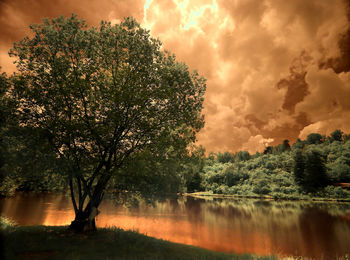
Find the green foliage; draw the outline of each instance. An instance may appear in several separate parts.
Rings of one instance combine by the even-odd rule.
[[[206,162],[201,172],[203,188],[208,192],[252,197],[257,196],[269,196],[275,198],[281,198],[292,199],[316,197],[319,198],[348,199],[350,192],[339,187],[334,187],[330,184],[337,182],[350,182],[350,142],[345,140],[329,142],[323,142],[324,138],[318,134],[312,134],[308,141],[304,141],[299,139],[290,147],[288,140],[284,140],[284,142],[276,147],[268,147],[265,154],[258,153],[246,160],[237,160],[237,154],[234,162],[222,163],[218,161],[214,161],[208,157],[205,161]]]
[[[60,176],[67,179],[72,192],[73,205],[77,215],[84,215],[87,219],[93,207],[97,208],[101,201],[106,187],[113,175],[126,176],[121,171],[124,163],[128,164],[129,157],[136,160],[138,167],[146,166],[148,178],[140,177],[138,171],[130,171],[123,168],[128,174],[134,174],[135,179],[144,183],[151,181],[167,186],[180,182],[173,180],[166,184],[164,175],[173,163],[170,159],[168,166],[158,165],[159,161],[145,161],[167,150],[172,149],[183,156],[189,143],[195,142],[195,134],[202,128],[204,121],[201,113],[206,80],[199,76],[197,72],[190,72],[185,64],[177,62],[174,55],[162,50],[160,41],[155,39],[132,18],[127,18],[117,25],[102,21],[98,29],[88,28],[84,21],[73,15],[68,18],[45,19],[42,24],[31,26],[33,38],[27,37],[16,43],[9,54],[16,59],[17,68],[21,72],[12,82],[13,87],[11,95],[19,102],[17,112],[19,124],[42,134],[46,140],[45,148],[50,156],[55,154],[54,165],[63,165],[64,173]],[[155,163],[155,175],[151,176],[151,162]],[[85,199],[90,200],[84,210]],[[176,166],[168,175],[175,172]],[[55,172],[49,166],[48,171]],[[177,189],[170,188],[169,192]]]
[[[340,155],[335,161],[328,164],[327,165],[327,166],[330,170],[331,174],[332,173],[330,177],[335,182],[350,182],[350,157],[349,155],[345,156],[346,155]]]
[[[305,159],[301,150],[298,150],[295,155],[294,159],[295,163],[294,168],[294,178],[296,183],[300,186],[304,185],[304,174],[306,165],[305,163]]]
[[[306,153],[305,169],[304,174],[304,180],[303,184],[306,190],[312,190],[321,188],[325,187],[328,183],[328,177],[327,177],[325,164],[324,157],[319,150],[311,150]]]
[[[292,145],[292,149],[294,150],[299,149],[303,149],[306,144],[306,141],[303,141],[298,138],[296,142]]]
[[[271,146],[267,146],[264,151],[263,153],[266,154],[271,154],[273,151],[273,147]]]
[[[14,179],[7,175],[8,176],[2,176],[0,182],[0,198],[1,196],[5,197],[9,197],[14,195],[16,190],[18,187],[18,185]]]
[[[343,132],[340,130],[338,129],[336,130],[330,134],[331,140],[332,141],[342,141],[343,137]]]
[[[285,152],[290,150],[291,148],[289,143],[289,139],[288,141],[287,139],[283,141],[282,146],[282,152]]]
[[[10,229],[14,227],[17,224],[14,221],[9,218],[5,217],[0,215],[0,232],[6,230],[6,229]]]
[[[35,129],[27,127],[11,126],[2,139],[2,143],[6,146],[6,151],[3,155],[4,163],[1,168],[4,177],[4,181],[0,187],[0,194],[7,196],[13,195],[15,190],[28,191],[50,191],[65,190],[67,186],[66,180],[61,176],[64,172],[65,166],[56,158],[56,154],[49,149],[47,140],[43,137],[43,133]]]
[[[9,87],[9,82],[8,78],[6,74],[1,72],[1,66],[0,68],[0,196],[8,196],[13,195],[16,186],[14,181],[4,169],[6,162],[9,146],[6,140],[7,135],[10,131],[10,116],[13,108],[13,104],[7,94]]]
[[[202,183],[202,178],[199,172],[200,171],[196,171],[191,177],[191,178],[187,183],[186,188],[187,186],[187,192],[197,192],[202,190],[201,181]]]
[[[329,182],[326,170],[325,162],[324,157],[319,150],[311,148],[305,152],[300,151],[300,150],[296,152],[295,158],[294,177],[297,184],[307,191],[314,191],[321,188],[325,187]]]
[[[181,154],[172,147],[164,146],[165,150],[159,150],[156,155],[147,149],[137,154],[133,154],[127,162],[122,166],[117,174],[113,178],[110,186],[113,192],[117,192],[119,196],[131,193],[139,195],[139,199],[145,199],[149,202],[168,197],[174,196],[178,193],[200,191],[201,189],[201,176],[198,174],[201,168],[204,152],[202,148],[193,147],[191,155],[186,154]],[[129,199],[127,195],[123,200]]]
[[[322,134],[321,136],[319,133],[312,133],[308,135],[306,140],[307,144],[321,144],[323,140]]]
[[[339,199],[345,198],[349,199],[350,197],[350,191],[342,188],[340,187],[336,187],[331,185],[326,187],[325,188],[325,189],[320,192],[319,195],[321,197],[325,197]]]
[[[251,158],[249,152],[247,151],[239,151],[236,155],[237,161],[246,161],[250,159]]]
[[[235,158],[234,154],[232,154],[228,152],[221,153],[219,152],[216,156],[216,158],[218,162],[223,163],[234,162]]]
[[[260,195],[265,195],[269,193],[270,193],[271,190],[270,189],[268,185],[268,181],[266,180],[259,180],[255,182],[253,188],[253,192]]]
[[[229,165],[229,166],[225,168],[223,172],[225,181],[225,184],[229,187],[236,185],[241,184],[246,180],[250,177],[249,176],[248,172],[242,169],[238,169],[233,165]]]

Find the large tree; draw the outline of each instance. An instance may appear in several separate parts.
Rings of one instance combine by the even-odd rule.
[[[65,176],[69,183],[75,218],[70,227],[77,230],[95,229],[95,217],[107,185],[112,177],[131,156],[146,150],[156,155],[163,150],[158,147],[171,146],[175,149],[185,149],[187,144],[195,141],[195,134],[203,127],[204,120],[201,114],[206,80],[195,72],[190,72],[186,65],[175,60],[175,56],[161,49],[161,42],[155,39],[132,18],[127,18],[117,25],[102,21],[98,28],[88,28],[84,21],[73,15],[68,18],[45,19],[42,24],[30,26],[33,37],[27,37],[16,43],[9,53],[15,57],[20,79],[15,82],[13,94],[19,103],[17,112],[22,126],[39,129],[49,141],[51,148],[56,154],[61,169],[65,169]]]

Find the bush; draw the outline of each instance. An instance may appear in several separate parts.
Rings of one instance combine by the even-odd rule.
[[[11,178],[9,176],[5,176],[0,182],[0,196],[8,197],[9,196],[13,196],[18,186],[16,182]]]
[[[329,176],[333,182],[349,182],[350,180],[350,156],[346,156],[342,155],[332,162],[327,164],[327,166],[329,169]]]
[[[228,190],[229,190],[227,186],[225,185],[221,185],[217,187],[213,190],[214,195],[215,194],[228,194]]]
[[[2,216],[0,216],[0,230],[7,229],[7,228],[15,226],[17,224],[14,221],[9,218]]]
[[[225,184],[229,187],[240,184],[245,180],[249,178],[249,174],[247,172],[242,169],[236,169],[233,165],[229,165],[223,172],[223,173],[225,180]]]
[[[235,158],[234,154],[232,154],[228,152],[223,152],[225,153],[218,153],[216,157],[217,161],[221,163],[223,163],[234,162]]]
[[[306,140],[307,144],[321,144],[323,140],[322,134],[321,136],[319,133],[312,133],[308,135]]]
[[[331,141],[342,141],[343,136],[343,132],[342,131],[338,129],[331,133],[330,138],[331,136]]]
[[[265,195],[271,192],[270,187],[269,189],[268,183],[264,178],[263,180],[259,180],[255,183],[253,188],[253,192],[260,195]]]
[[[327,186],[323,191],[324,195],[323,193],[321,196],[335,198],[345,198],[349,199],[350,197],[350,191],[344,189],[340,187],[335,187],[331,185],[329,186]]]

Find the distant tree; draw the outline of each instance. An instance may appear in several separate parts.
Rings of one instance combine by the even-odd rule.
[[[321,144],[323,142],[323,138],[321,134],[317,133],[312,133],[308,135],[306,140],[307,144]]]
[[[16,43],[9,54],[15,58],[22,84],[14,84],[13,90],[20,107],[17,112],[21,125],[38,130],[45,135],[53,152],[65,171],[65,176],[70,187],[72,204],[75,212],[75,218],[70,227],[76,230],[95,229],[95,218],[107,186],[113,175],[117,174],[127,161],[144,151],[155,155],[164,150],[163,146],[170,146],[179,153],[186,153],[186,146],[195,140],[195,135],[201,128],[204,122],[201,114],[203,97],[205,90],[205,80],[195,72],[190,73],[186,65],[175,61],[175,57],[167,52],[161,51],[161,42],[155,39],[132,18],[127,18],[119,24],[113,25],[107,22],[101,22],[99,29],[87,28],[85,22],[73,15],[69,18],[46,19],[41,25],[32,25],[33,38],[27,37]]]
[[[347,141],[350,140],[350,134],[344,134],[343,139],[345,143]]]
[[[190,160],[189,156],[183,153],[183,151],[176,151],[166,146],[159,147],[158,153],[155,153],[147,149],[130,155],[130,158],[118,169],[117,173],[112,176],[110,183],[110,187],[120,202],[135,202],[141,199],[145,200],[147,202],[152,202],[158,199],[171,198],[184,191],[183,177],[192,178],[196,166],[187,162]]]
[[[294,158],[294,179],[296,183],[300,186],[303,186],[304,184],[304,179],[305,163],[305,159],[301,150],[297,150],[297,151]]]
[[[240,151],[236,154],[236,158],[239,160],[237,161],[246,161],[250,159],[251,157],[248,151]]]
[[[315,150],[310,150],[306,155],[305,174],[304,183],[305,188],[309,190],[313,190],[327,186],[329,182],[327,175],[325,164],[325,160],[323,156],[319,151]]]
[[[243,182],[245,180],[249,178],[249,174],[243,170],[239,169],[237,169],[234,165],[230,165],[224,169],[223,173],[225,177],[225,184],[229,187],[236,185]]]
[[[202,183],[202,178],[199,172],[198,171],[194,173],[194,174],[190,180],[187,184],[187,192],[197,192],[202,190],[201,181]]]
[[[281,154],[283,151],[283,144],[278,144],[277,146],[273,147],[273,154]]]
[[[251,159],[257,158],[261,155],[258,151],[250,157],[253,158]]]
[[[289,151],[291,148],[289,144],[289,140],[285,139],[282,144],[282,152]]]
[[[332,141],[342,141],[343,137],[343,133],[342,131],[338,129],[339,130],[336,130],[330,134],[331,140]]]
[[[235,155],[228,152],[221,153],[219,152],[216,156],[218,162],[223,163],[234,162],[235,156]]]
[[[201,191],[203,187],[202,188],[201,182],[202,184],[202,178],[201,173],[203,169],[205,162],[205,149],[202,147],[194,147],[194,148],[191,152],[191,156],[187,156],[187,160],[183,160],[178,164],[183,167],[182,172],[184,177],[185,175],[187,192],[194,192]]]
[[[304,153],[300,150],[295,153],[296,154],[294,158],[295,163],[294,170],[294,176],[295,182],[305,190],[308,191],[314,191],[320,188],[324,187],[329,184],[329,180],[327,176],[325,162],[323,155],[319,151],[315,150],[308,151]]]
[[[334,162],[333,162],[329,164],[328,165],[330,169],[331,174],[331,178],[333,182],[350,182],[350,159],[349,155],[347,156],[342,155],[338,157],[337,158]]]
[[[293,149],[298,149],[296,150],[300,149],[303,149],[305,145],[306,142],[301,140],[299,137],[297,140],[292,146]]]
[[[264,151],[263,153],[266,154],[272,154],[273,152],[273,147],[271,146],[267,146]]]

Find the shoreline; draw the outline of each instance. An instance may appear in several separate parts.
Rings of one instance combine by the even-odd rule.
[[[241,195],[219,194],[214,194],[207,192],[196,192],[192,193],[185,193],[180,196],[185,196],[204,199],[212,198],[231,199],[257,199],[271,201],[295,201],[295,202],[299,201],[320,202],[344,203],[350,203],[350,198],[348,199],[341,198],[341,199],[328,198],[316,197],[302,198],[304,197],[298,198],[275,198],[272,196],[257,196]]]
[[[159,239],[133,231],[116,228],[98,228],[96,232],[82,233],[75,233],[68,230],[67,226],[16,226],[8,225],[4,227],[0,225],[0,235],[3,241],[0,245],[0,256],[3,259],[72,259],[171,259],[235,259],[239,260],[258,259],[278,259],[274,256],[260,256],[252,254],[240,254],[219,252],[213,251],[199,247]]]

